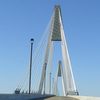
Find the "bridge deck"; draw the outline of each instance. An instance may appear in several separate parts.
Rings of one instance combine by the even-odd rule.
[[[79,99],[72,97],[66,97],[60,96],[62,97],[53,96],[55,97],[51,97],[39,99],[37,100],[79,100]]]
[[[74,96],[62,97],[64,96],[60,97],[54,96],[55,97],[51,97],[42,99],[37,99],[40,100],[100,100],[100,97],[94,97],[82,96]]]

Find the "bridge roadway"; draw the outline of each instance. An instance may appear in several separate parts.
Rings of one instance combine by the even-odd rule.
[[[53,96],[55,97],[51,97],[39,99],[36,100],[100,100],[100,97],[95,97],[83,96],[66,96],[68,97],[60,96],[61,97],[57,96]]]
[[[71,97],[66,97],[60,96],[62,97],[54,96],[55,97],[51,97],[39,99],[36,100],[79,100],[79,99]]]

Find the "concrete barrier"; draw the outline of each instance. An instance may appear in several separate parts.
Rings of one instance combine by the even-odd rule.
[[[0,94],[0,100],[30,100],[42,98],[51,97],[53,95],[42,95],[38,94],[40,95],[36,94],[35,95],[33,94]]]
[[[68,96],[71,97],[81,100],[100,100],[100,97],[96,97],[88,96]]]

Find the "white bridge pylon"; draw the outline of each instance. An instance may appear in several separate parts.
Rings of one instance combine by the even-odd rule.
[[[44,61],[42,68],[42,72],[39,88],[39,93],[43,94],[44,92],[45,94],[46,82],[46,74],[48,62],[49,58],[51,58],[51,62],[52,60],[53,53],[51,53],[52,51],[53,46],[53,42],[58,41],[62,42],[61,43],[62,53],[63,62],[62,60],[63,66],[63,68],[60,64],[60,67],[57,69],[60,70],[62,78],[63,95],[65,96],[70,95],[76,95],[78,94],[75,83],[72,70],[70,59],[69,55],[66,41],[64,32],[62,20],[61,13],[61,9],[59,5],[56,5],[54,9],[53,15],[51,20],[50,31],[48,38],[48,42],[47,44],[45,56]],[[55,88],[56,87],[58,86],[54,86],[54,90],[54,94],[56,94],[57,90],[56,92],[57,88]],[[59,77],[59,75],[57,74],[55,79],[55,83],[57,83],[57,77]],[[50,72],[51,74],[51,69]]]
[[[58,77],[62,77],[62,85],[63,91],[63,95],[66,96],[64,84],[65,83],[64,80],[64,75],[62,67],[62,63],[63,62],[59,61],[57,71],[54,82],[53,94],[56,95],[58,95],[58,85],[57,87],[58,83]]]

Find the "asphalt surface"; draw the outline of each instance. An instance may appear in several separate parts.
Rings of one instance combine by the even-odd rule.
[[[51,97],[39,99],[37,100],[80,100],[72,97],[65,97],[61,96],[63,97],[59,97],[53,96],[55,97]]]

